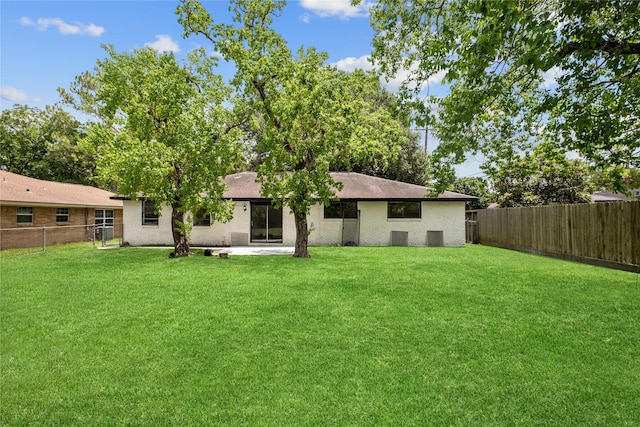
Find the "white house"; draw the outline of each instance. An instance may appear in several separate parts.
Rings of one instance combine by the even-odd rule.
[[[316,203],[307,218],[312,231],[309,237],[309,246],[350,245],[373,246],[407,245],[412,246],[457,246],[465,244],[465,202],[475,197],[447,191],[437,197],[427,197],[427,188],[421,186],[348,172],[334,172],[332,177],[343,184],[343,189],[336,192],[337,200],[326,207]],[[197,215],[189,241],[192,245],[205,247],[263,245],[268,244],[290,246],[295,244],[295,229],[294,218],[289,209],[275,209],[269,200],[260,195],[260,186],[253,171],[228,175],[225,179],[228,188],[224,195],[235,202],[233,219],[227,223],[211,223],[209,216]],[[133,246],[148,245],[173,245],[170,223],[172,208],[163,205],[160,216],[154,214],[155,206],[153,201],[141,199],[137,200],[124,200],[124,241]]]

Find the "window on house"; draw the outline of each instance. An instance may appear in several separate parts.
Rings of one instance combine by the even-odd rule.
[[[358,218],[357,206],[357,202],[353,201],[338,201],[336,202],[330,202],[330,205],[324,207],[324,218],[327,219]]]
[[[211,216],[203,209],[201,209],[196,212],[194,219],[193,225],[196,226],[210,226],[211,224]]]
[[[158,225],[158,220],[159,216],[155,211],[156,205],[154,201],[148,200],[142,200],[142,225]]]
[[[417,219],[421,218],[421,202],[388,202],[388,218],[393,219]]]
[[[67,208],[57,208],[56,211],[56,223],[69,223],[69,209]]]
[[[33,208],[31,207],[18,207],[17,210],[17,223],[20,224],[32,224],[33,222]]]
[[[114,210],[110,210],[96,209],[95,212],[95,224],[99,226],[105,226],[110,227],[114,225]]]

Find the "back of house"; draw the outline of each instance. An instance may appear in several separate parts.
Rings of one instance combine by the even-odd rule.
[[[344,187],[336,193],[336,200],[325,206],[318,203],[312,206],[308,219],[312,231],[309,237],[309,244],[315,246],[335,246],[350,245],[373,246],[459,246],[465,244],[465,203],[475,197],[447,191],[435,197],[429,197],[426,187],[356,173],[336,172],[331,176]],[[220,246],[277,245],[292,246],[295,241],[295,220],[288,208],[276,209],[270,200],[262,196],[255,172],[243,172],[227,176],[225,180],[228,188],[224,196],[235,202],[232,221],[225,223],[212,222],[204,212],[193,212],[194,222],[190,240],[193,246],[211,247]],[[137,200],[124,200],[124,233],[123,240],[132,245],[169,245],[173,244],[170,225],[171,212],[169,206],[161,206],[157,216],[155,202],[142,197]]]

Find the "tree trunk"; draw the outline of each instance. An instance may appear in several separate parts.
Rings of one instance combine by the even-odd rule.
[[[173,204],[172,209],[172,215],[171,222],[174,245],[174,257],[190,256],[190,247],[188,239],[188,236],[184,230],[185,214],[179,206]]]
[[[308,250],[308,238],[307,215],[306,211],[304,212],[298,212],[294,207],[293,211],[295,220],[296,232],[296,240],[295,244],[294,257],[306,258],[310,257]]]

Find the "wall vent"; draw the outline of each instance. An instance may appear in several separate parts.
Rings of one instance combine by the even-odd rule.
[[[438,231],[428,230],[427,233],[427,246],[438,247],[444,246],[444,242],[443,231]]]
[[[234,246],[248,246],[249,237],[249,233],[242,233],[232,232],[231,235],[231,245]]]
[[[394,246],[408,246],[408,232],[404,231],[391,231],[391,245]]]

